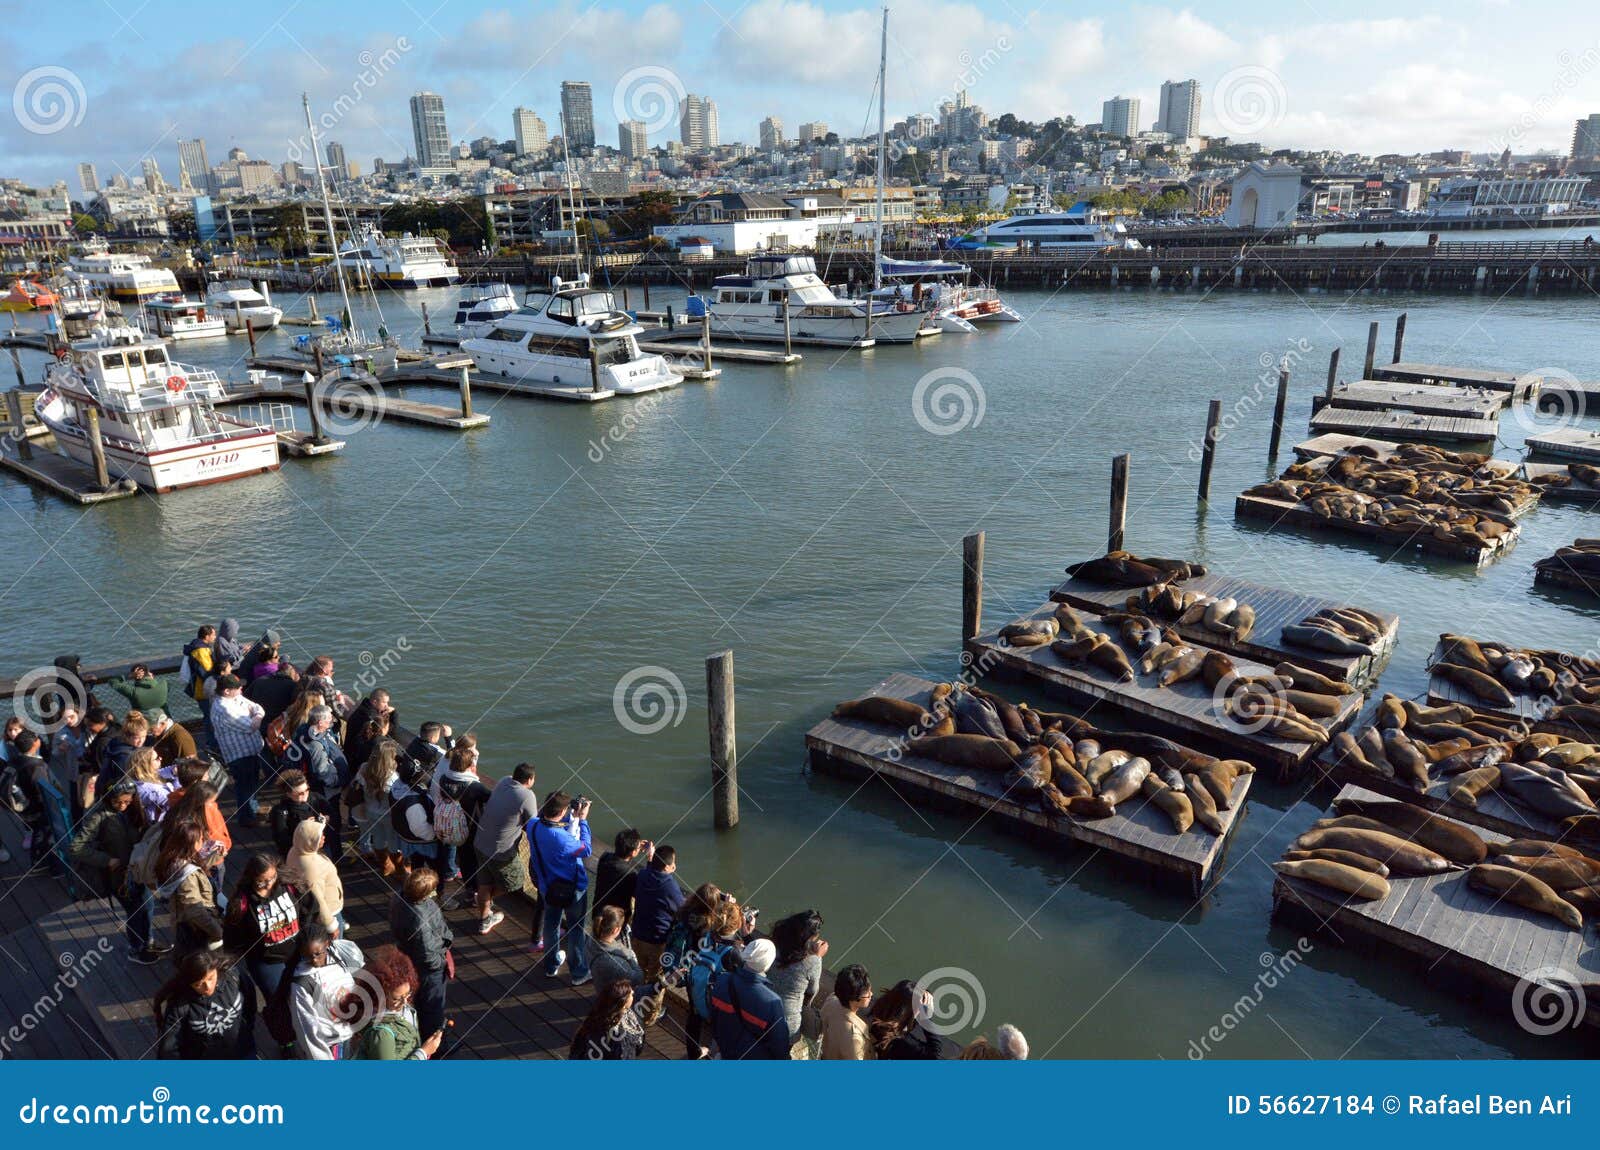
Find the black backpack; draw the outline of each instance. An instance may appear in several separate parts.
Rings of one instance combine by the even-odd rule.
[[[423,807],[430,826],[434,818],[434,802],[426,792],[413,791],[411,794],[392,804],[390,812],[391,824],[396,833],[407,842],[426,841],[413,838],[408,822],[408,813],[415,806],[419,804]]]

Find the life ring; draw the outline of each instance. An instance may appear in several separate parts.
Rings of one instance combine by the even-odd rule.
[[[185,377],[178,375],[172,375],[167,378],[165,382],[165,386],[168,391],[174,395],[179,394],[186,390],[188,384]]]
[[[54,350],[54,356],[59,361],[65,361],[68,357],[68,349],[62,346],[57,346]]]

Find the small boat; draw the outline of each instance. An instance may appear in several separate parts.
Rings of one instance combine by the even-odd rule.
[[[392,287],[431,287],[452,285],[460,279],[459,270],[440,249],[437,241],[430,237],[417,237],[405,232],[399,239],[392,239],[375,230],[367,230],[360,239],[347,240],[339,249],[339,263],[342,268],[355,271],[359,279]]]
[[[270,330],[278,326],[283,316],[283,310],[271,304],[264,281],[259,288],[245,280],[232,280],[213,283],[208,286],[205,301],[212,314],[221,316],[229,332],[245,332],[248,326],[258,332]]]
[[[504,283],[491,283],[462,296],[458,302],[454,320],[456,334],[460,339],[473,338],[483,335],[491,329],[497,321],[515,312],[518,307],[511,287]]]
[[[918,305],[927,302],[940,329],[947,332],[972,332],[979,323],[1005,322],[1021,322],[1021,315],[1003,302],[997,290],[989,286],[971,284],[971,268],[964,264],[942,261],[897,261],[885,259],[880,261],[881,277],[886,286],[873,294],[879,298],[907,299]]]
[[[0,311],[17,312],[27,312],[53,309],[57,302],[57,295],[35,280],[19,278],[0,302]]]
[[[35,403],[35,412],[67,456],[88,465],[93,462],[86,410],[97,410],[106,467],[113,477],[130,479],[151,491],[164,492],[275,470],[280,465],[275,429],[221,414],[214,405],[225,393],[217,373],[171,361],[164,343],[128,325],[98,327],[91,337],[68,345],[46,371],[45,386]]]
[[[178,341],[227,335],[227,325],[223,318],[208,314],[205,303],[180,296],[176,298],[164,298],[145,302],[142,306],[149,318],[155,334],[169,340]]]
[[[712,333],[738,340],[783,343],[787,337],[791,342],[852,347],[882,343],[909,343],[917,339],[928,313],[906,300],[882,301],[852,300],[839,297],[818,277],[813,257],[777,253],[752,255],[747,261],[746,274],[716,277],[711,297],[690,296],[685,313],[692,319],[709,313]]]
[[[82,281],[69,280],[59,293],[55,310],[55,328],[69,342],[89,337],[95,329],[105,324],[110,313],[106,299],[94,294]]]
[[[618,309],[612,292],[591,287],[586,273],[569,282],[556,277],[548,291],[530,292],[525,306],[493,323],[485,333],[462,340],[461,349],[471,356],[478,371],[507,381],[624,395],[634,395],[676,386],[684,379],[662,356],[641,353],[636,338],[643,330],[628,313]]]

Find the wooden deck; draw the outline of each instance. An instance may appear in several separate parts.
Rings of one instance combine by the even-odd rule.
[[[890,755],[900,744],[900,732],[856,719],[826,719],[817,724],[806,734],[806,744],[813,766],[856,774],[864,772],[890,783],[914,800],[936,802],[982,817],[998,815],[1002,824],[1057,847],[1085,845],[1128,859],[1184,881],[1198,895],[1210,882],[1243,809],[1253,776],[1248,774],[1237,781],[1229,811],[1219,811],[1225,834],[1216,837],[1197,826],[1177,835],[1167,817],[1141,796],[1124,804],[1117,814],[1106,819],[1051,818],[1033,804],[1025,806],[1006,798],[998,777],[907,754]],[[933,682],[897,672],[867,693],[926,702]]]
[[[1389,612],[1373,611],[1387,622],[1372,655],[1342,655],[1286,644],[1281,637],[1282,628],[1320,610],[1344,606],[1336,601],[1260,585],[1229,576],[1209,574],[1177,583],[1180,588],[1249,604],[1257,614],[1252,632],[1241,644],[1201,625],[1183,626],[1161,620],[1190,642],[1271,665],[1283,659],[1358,686],[1368,686],[1376,681],[1393,653],[1400,617]],[[1123,609],[1131,589],[1110,588],[1074,577],[1059,585],[1051,599],[1099,614]]]
[[[1467,980],[1495,1010],[1526,1009],[1525,989],[1519,992],[1519,982],[1552,969],[1564,970],[1588,987],[1600,989],[1600,933],[1591,922],[1580,933],[1554,920],[1471,888],[1462,870],[1439,875],[1390,878],[1391,894],[1379,901],[1360,901],[1314,883],[1278,875],[1273,888],[1274,912],[1305,922],[1308,918],[1320,933],[1345,945],[1360,944],[1379,950],[1385,958],[1402,951],[1418,964],[1420,975],[1431,978],[1440,970]],[[1346,786],[1338,797],[1374,797],[1371,791]],[[1600,1025],[1600,1012],[1592,1008],[1579,1012],[1590,1025]],[[1499,836],[1485,833],[1484,838],[1499,842]]]
[[[1360,447],[1361,454],[1382,461],[1390,460],[1401,445],[1394,441],[1337,433],[1326,433],[1298,443],[1293,449],[1298,459],[1305,460],[1340,456]],[[1590,507],[1600,503],[1600,489],[1575,480],[1564,486],[1535,484],[1540,494],[1540,503],[1559,503]],[[1542,476],[1554,474],[1569,475],[1567,464],[1491,459],[1484,465],[1501,476],[1532,482]]]
[[[1504,554],[1520,536],[1521,527],[1513,527],[1507,534],[1480,546],[1469,546],[1453,541],[1438,539],[1424,529],[1405,537],[1372,523],[1323,517],[1302,505],[1241,494],[1235,501],[1235,518],[1263,521],[1273,527],[1285,526],[1351,537],[1384,547],[1395,553],[1412,549],[1481,566]]]
[[[1544,378],[1538,397],[1538,408],[1543,409],[1553,409],[1570,412],[1578,416],[1600,413],[1600,380],[1583,381],[1557,376],[1549,376]]]
[[[1166,687],[1158,686],[1156,675],[1136,675],[1135,683],[1116,682],[1109,672],[1085,663],[1066,662],[1048,647],[1014,648],[1000,641],[995,627],[966,642],[979,672],[1005,671],[1075,700],[1111,703],[1180,739],[1194,742],[1198,750],[1216,746],[1255,763],[1269,763],[1292,771],[1316,751],[1315,745],[1252,732],[1246,726],[1217,714],[1212,689],[1198,678]],[[1333,734],[1353,722],[1361,707],[1361,695],[1342,696],[1340,715],[1320,722]],[[1233,659],[1240,675],[1270,674],[1271,667],[1242,657]],[[1084,625],[1119,641],[1118,629],[1089,616]],[[1030,614],[1030,618],[1049,617],[1055,606],[1049,602]]]
[[[94,468],[59,453],[55,450],[53,438],[43,443],[30,443],[29,459],[22,459],[18,444],[0,436],[0,467],[33,484],[80,505],[93,505],[131,497],[138,494],[138,487],[130,482],[125,484],[113,478],[112,485],[103,491],[97,486]]]
[[[1494,705],[1483,700],[1461,687],[1430,672],[1427,691],[1429,703],[1435,705],[1454,703],[1464,704],[1477,710],[1533,720],[1540,717],[1541,712],[1540,701],[1538,697],[1513,693],[1514,705],[1508,708]],[[1444,644],[1442,638],[1435,646],[1427,661],[1428,668],[1442,660],[1444,653]],[[1484,641],[1475,636],[1468,636],[1480,642]]]
[[[386,384],[404,382],[398,378],[372,377],[375,381],[351,380],[340,388],[330,376],[321,385],[329,395],[324,402],[336,403],[347,418],[374,423],[389,419],[417,425],[454,430],[467,430],[488,426],[491,418],[483,412],[464,417],[458,408],[426,403],[395,397],[382,390]],[[304,388],[297,378],[270,385],[266,382],[231,387],[219,404],[250,403],[265,401],[286,402],[305,405],[307,401]],[[418,372],[408,372],[402,367],[401,374],[409,374],[414,382],[426,382]],[[273,361],[251,361],[264,367]]]
[[[1317,397],[1317,405],[1325,403],[1336,409],[1409,412],[1428,415],[1452,416],[1470,419],[1494,419],[1510,402],[1509,393],[1445,385],[1385,383],[1369,379],[1336,385],[1331,398]]]
[[[1506,392],[1517,400],[1538,392],[1543,378],[1529,373],[1417,362],[1398,362],[1385,365],[1375,365],[1372,372],[1373,377],[1380,380],[1428,384],[1462,385]]]
[[[1530,436],[1525,439],[1525,445],[1530,455],[1586,463],[1600,463],[1600,432],[1573,427],[1560,428]]]
[[[1311,417],[1310,428],[1314,433],[1337,432],[1364,437],[1369,436],[1419,442],[1458,443],[1481,443],[1493,440],[1498,432],[1498,417],[1485,419],[1437,415],[1423,415],[1409,412],[1353,410],[1326,407]]]
[[[1534,582],[1538,585],[1576,592],[1591,599],[1600,600],[1600,576],[1583,574],[1573,570],[1563,564],[1553,565],[1547,566],[1536,565],[1534,569]]]

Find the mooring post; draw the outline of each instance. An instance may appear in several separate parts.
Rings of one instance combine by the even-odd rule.
[[[110,487],[110,481],[107,468],[101,431],[99,408],[89,404],[84,410],[96,482],[99,489],[105,491]]]
[[[667,304],[665,312],[665,327],[668,332],[675,330],[675,321],[672,304]]]
[[[642,280],[643,291],[644,309],[649,310],[651,306],[650,295],[650,280],[647,273]]]
[[[256,334],[253,325],[253,318],[247,317],[245,321],[246,331],[250,349],[250,353],[252,360],[256,358],[257,352],[257,347]]]
[[[1122,550],[1124,546],[1126,510],[1131,456],[1127,452],[1113,457],[1110,491],[1109,522],[1107,544],[1107,552]]]
[[[21,364],[19,350],[15,345],[10,348],[10,353],[18,388],[24,387],[25,383],[25,377],[23,368]]]
[[[786,359],[792,356],[792,345],[790,303],[788,293],[784,294],[782,306],[783,310],[784,338],[785,355]]]
[[[711,760],[715,828],[724,829],[735,827],[739,820],[737,776],[737,753],[735,707],[735,681],[732,650],[726,650],[706,658],[706,672],[708,707],[708,728]]]
[[[985,533],[980,531],[967,536],[963,539],[962,621],[962,642],[976,637],[981,627]]]
[[[630,303],[629,298],[629,291],[627,283],[621,286],[623,302],[623,310],[628,312]]]
[[[592,391],[596,393],[601,392],[599,354],[597,345],[591,341],[589,351]]]
[[[709,308],[703,310],[702,317],[702,354],[704,371],[709,374],[712,368],[711,335],[711,326]]]
[[[1207,419],[1199,484],[1198,494],[1200,501],[1208,501],[1221,411],[1221,399],[1210,400]]]
[[[307,299],[310,318],[315,322],[319,318],[317,301],[314,292],[308,292]]]
[[[9,431],[17,446],[19,460],[31,460],[31,446],[26,435],[24,426],[20,390],[12,389],[6,391],[5,398]]]
[[[313,346],[315,372],[314,377],[308,376],[304,378],[304,388],[308,408],[310,428],[313,441],[322,441],[317,400],[317,392],[323,377],[323,353],[319,344]]]
[[[421,311],[424,327],[424,335],[431,335],[431,324],[429,314],[428,306],[426,302],[421,302]]]
[[[1364,364],[1363,379],[1371,379],[1374,367],[1379,330],[1379,321],[1372,321],[1369,326],[1369,333]]]
[[[1401,361],[1407,318],[1407,313],[1402,312],[1396,320],[1392,363],[1397,363]]]
[[[1279,451],[1284,421],[1290,374],[1288,363],[1285,359],[1280,365],[1274,409],[1273,413],[1269,451],[1269,458],[1275,459]]]
[[[464,419],[469,419],[473,416],[469,372],[469,366],[464,364],[460,370],[460,382],[459,386],[461,414]]]
[[[1328,370],[1325,396],[1331,401],[1333,394],[1337,379],[1337,375],[1341,352],[1341,348],[1336,347],[1331,353]]]

